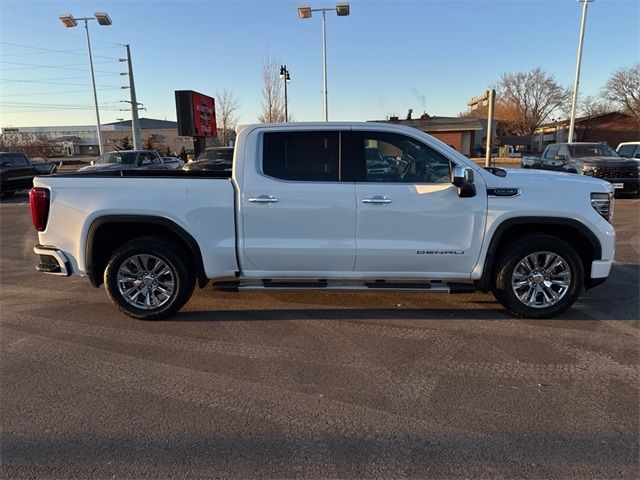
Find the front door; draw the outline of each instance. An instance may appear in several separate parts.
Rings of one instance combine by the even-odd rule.
[[[258,150],[261,154],[256,164],[246,160],[240,201],[242,225],[241,239],[242,245],[241,265],[245,276],[262,278],[292,276],[322,278],[342,272],[352,272],[355,260],[355,230],[356,212],[353,173],[343,132],[334,130],[300,131],[286,127],[281,131],[259,133]]]
[[[356,234],[357,254],[355,270],[365,276],[384,274],[388,276],[419,278],[468,278],[478,259],[484,229],[487,201],[486,190],[481,175],[476,175],[476,197],[460,198],[456,187],[451,184],[449,170],[450,160],[434,146],[427,145],[424,141],[402,134],[363,130],[353,133],[356,174],[357,223]]]

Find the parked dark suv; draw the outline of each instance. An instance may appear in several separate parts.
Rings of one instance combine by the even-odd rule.
[[[640,165],[640,160],[621,157],[618,153],[606,144],[596,143],[560,143],[548,145],[540,158],[534,161],[532,168],[537,168],[582,174],[606,180],[613,184],[616,194],[638,195],[640,191],[640,181],[639,177]]]

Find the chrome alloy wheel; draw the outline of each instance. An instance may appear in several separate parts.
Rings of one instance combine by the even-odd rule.
[[[542,251],[530,254],[517,263],[512,275],[511,282],[513,292],[524,305],[534,308],[545,308],[557,304],[567,293],[571,285],[571,273],[568,262],[559,255],[549,251]]]
[[[145,310],[155,309],[167,303],[173,296],[175,289],[175,275],[171,268],[163,260],[153,255],[137,254],[124,260],[117,271],[117,284],[119,292],[129,304],[137,308]]]

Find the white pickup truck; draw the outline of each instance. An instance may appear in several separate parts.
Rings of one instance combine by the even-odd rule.
[[[604,282],[614,259],[613,190],[610,183],[596,179],[550,172],[481,168],[445,144],[415,129],[382,123],[331,123],[256,124],[239,128],[231,172],[191,171],[127,171],[74,173],[35,178],[30,210],[39,236],[37,269],[50,274],[87,276],[95,287],[104,283],[108,295],[118,309],[134,318],[159,319],[175,313],[189,300],[196,283],[202,288],[211,280],[214,288],[235,291],[252,289],[401,290],[460,293],[477,290],[490,291],[514,316],[545,319],[567,310],[584,290]]]

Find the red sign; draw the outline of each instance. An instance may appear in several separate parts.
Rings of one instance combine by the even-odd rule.
[[[194,136],[211,137],[217,136],[217,128],[216,124],[214,100],[213,98],[193,91],[192,96],[193,119],[194,125]]]

